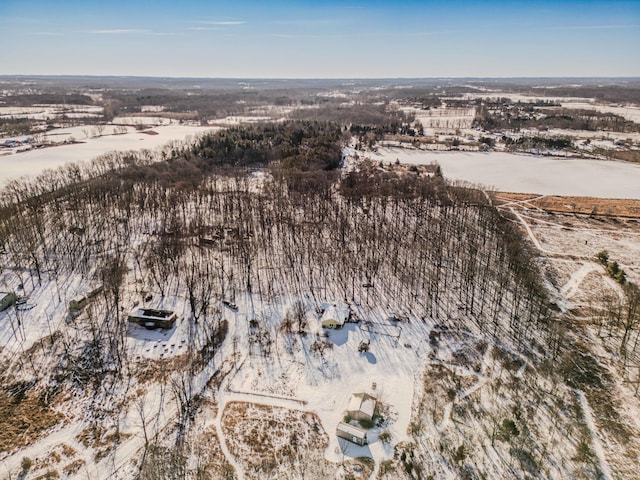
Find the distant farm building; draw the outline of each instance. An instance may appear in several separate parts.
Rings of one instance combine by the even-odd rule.
[[[130,322],[138,324],[147,328],[160,328],[167,329],[172,328],[175,323],[177,316],[173,311],[139,308],[129,314],[128,319]]]
[[[86,305],[88,301],[87,297],[85,296],[81,296],[74,299],[72,299],[69,303],[69,310],[73,310],[75,311],[83,309]]]
[[[347,411],[347,415],[354,420],[365,420],[372,421],[374,414],[376,403],[376,399],[373,397],[365,393],[352,394]]]
[[[323,328],[332,328],[330,329],[340,328],[346,323],[349,317],[349,309],[348,305],[344,304],[332,304],[327,307],[320,318],[321,324]]]
[[[361,446],[368,445],[367,435],[367,431],[357,426],[341,422],[337,425],[336,434],[337,436]]]
[[[0,292],[0,311],[6,310],[8,308],[16,302],[17,298],[16,294],[12,292]]]
[[[69,303],[69,310],[73,311],[77,311],[83,309],[91,299],[103,291],[103,287],[99,286],[86,294],[73,299]]]

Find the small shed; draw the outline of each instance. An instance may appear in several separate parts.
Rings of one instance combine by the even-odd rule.
[[[74,299],[72,299],[69,303],[69,310],[71,310],[75,311],[83,309],[87,304],[88,300],[86,296],[81,296]]]
[[[320,319],[321,324],[323,328],[329,328],[333,329],[340,328],[346,323],[349,317],[349,306],[343,303],[341,304],[330,304],[324,311]]]
[[[89,292],[84,295],[82,295],[73,299],[69,302],[69,310],[73,311],[77,311],[83,309],[89,302],[93,298],[103,291],[103,286],[99,286],[89,291]]]
[[[147,328],[160,328],[167,329],[172,328],[178,316],[173,311],[152,309],[142,308],[138,308],[129,314],[128,319],[130,322],[138,324]]]
[[[367,435],[367,431],[364,429],[357,426],[342,422],[337,425],[336,434],[339,438],[342,438],[358,445],[363,446],[368,444]]]
[[[370,395],[363,393],[356,394],[352,394],[347,411],[349,417],[355,420],[365,420],[372,421],[374,414],[376,403],[376,399]]]
[[[16,302],[17,298],[16,294],[13,292],[0,292],[0,311],[6,310],[8,308]]]

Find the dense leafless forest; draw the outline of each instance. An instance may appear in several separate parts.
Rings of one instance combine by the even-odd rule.
[[[104,110],[96,124],[105,125],[119,115],[144,115],[143,106],[163,106],[153,113],[178,121],[207,124],[229,115],[287,114],[275,122],[257,120],[199,136],[192,142],[173,141],[160,149],[109,153],[85,163],[71,163],[30,178],[11,179],[0,193],[0,246],[3,283],[13,290],[15,304],[0,317],[12,341],[0,346],[0,460],[10,458],[9,472],[58,472],[44,461],[34,467],[27,455],[17,469],[14,453],[45,440],[52,430],[76,428],[66,473],[100,478],[411,478],[489,478],[506,474],[519,478],[629,478],[637,438],[618,389],[637,396],[640,383],[640,296],[633,272],[629,276],[608,251],[572,257],[606,278],[580,307],[568,307],[549,261],[534,242],[519,201],[507,201],[479,186],[447,179],[438,164],[409,166],[375,160],[374,151],[381,143],[445,145],[448,149],[494,147],[500,141],[506,150],[577,152],[575,137],[545,135],[545,129],[592,132],[611,128],[622,135],[638,133],[638,124],[612,112],[563,108],[560,101],[523,102],[489,97],[488,89],[516,95],[552,89],[541,84],[426,81],[413,86],[363,83],[298,82],[288,88],[266,81],[238,87],[237,82],[152,81],[114,80],[104,92],[96,79],[73,79],[59,90],[40,84],[5,101],[13,106],[66,102],[85,106],[98,101]],[[329,381],[348,377],[344,358],[370,366],[409,368],[410,399],[400,412],[379,393],[375,430],[387,453],[353,454],[353,447],[341,445],[330,464],[320,453],[332,444],[334,424],[322,424],[316,403],[307,412],[304,388],[333,389]],[[177,328],[158,334],[130,324],[128,313],[137,306],[170,308],[181,313]],[[330,304],[347,306],[348,318],[342,333],[314,328]],[[614,82],[599,96],[611,103],[635,95],[637,86]],[[13,134],[31,131],[40,120],[5,118],[0,127]],[[610,442],[611,467],[607,466],[597,430]],[[574,231],[568,220],[546,218],[538,222]],[[556,97],[577,95],[574,87],[552,88]],[[80,310],[66,307],[78,297],[84,302]],[[392,428],[406,412],[401,435]],[[82,115],[58,121],[83,124]],[[60,443],[41,448],[50,455]],[[380,388],[363,374],[370,389]],[[163,354],[148,353],[162,344]],[[588,219],[600,221],[594,209]],[[581,92],[598,89],[589,83]]]

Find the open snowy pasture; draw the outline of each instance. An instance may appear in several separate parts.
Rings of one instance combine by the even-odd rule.
[[[512,102],[533,103],[542,101],[558,103],[564,108],[584,110],[591,110],[604,113],[613,113],[633,122],[640,123],[640,106],[631,104],[627,105],[597,103],[594,99],[577,97],[565,97],[543,96],[518,94],[506,92],[488,92],[486,93],[467,93],[463,94],[463,98],[470,99],[483,99],[487,98],[495,101],[504,98],[509,98]],[[536,107],[543,111],[545,107]]]
[[[119,116],[121,117],[116,117],[110,122],[114,125],[123,125],[145,127],[145,128],[158,126],[165,125],[177,124],[178,122],[170,118],[165,117],[151,116]]]
[[[414,116],[416,122],[420,122],[425,129],[429,129],[435,131],[450,130],[454,131],[460,129],[470,129],[476,114],[475,108],[455,108],[445,107],[432,108],[428,110],[425,110],[409,107],[402,108],[404,112]]]
[[[611,113],[622,117],[636,123],[640,123],[640,106],[634,105],[610,105],[596,104],[593,102],[569,102],[561,101],[561,105],[565,108],[578,109],[591,110],[603,113]]]
[[[444,176],[449,179],[463,181],[481,185],[490,190],[510,192],[533,193],[548,195],[562,195],[585,196],[605,198],[640,198],[640,165],[618,162],[590,159],[577,159],[496,152],[430,152],[413,149],[387,148],[378,148],[377,151],[365,154],[372,160],[390,163],[397,162],[411,164],[439,164],[442,168]]]
[[[615,142],[619,141],[636,143],[640,143],[640,133],[636,132],[625,132],[603,131],[596,132],[585,130],[573,130],[554,128],[550,128],[544,132],[537,129],[532,129],[522,128],[519,133],[526,136],[557,137],[572,137],[577,139],[577,143],[582,140],[582,144],[578,144],[579,149],[586,149],[585,141],[589,140],[589,143],[609,149],[619,147]]]
[[[61,105],[37,105],[29,107],[0,107],[0,118],[11,119],[57,120],[64,117],[73,118],[90,118],[101,117],[104,110],[102,106],[80,105]]]
[[[213,119],[208,122],[210,125],[227,127],[253,123],[260,123],[270,121],[273,119],[269,116],[261,115],[252,116],[244,115],[235,115],[233,116],[229,116],[222,118]]]
[[[78,143],[74,143],[39,149],[34,149],[24,152],[0,157],[0,164],[3,168],[0,177],[0,183],[5,183],[9,180],[25,176],[32,176],[40,174],[44,169],[54,169],[68,163],[89,161],[101,155],[112,151],[147,150],[156,150],[170,142],[175,141],[183,142],[205,133],[215,131],[217,127],[205,127],[170,125],[156,127],[151,131],[141,132],[129,127],[126,134],[115,134],[114,129],[120,127],[106,126],[102,136],[94,137],[95,126],[88,125],[84,126],[52,130],[46,134],[51,141],[60,142],[68,141],[72,138]]]

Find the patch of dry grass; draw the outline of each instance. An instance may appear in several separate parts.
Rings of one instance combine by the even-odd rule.
[[[8,452],[32,444],[47,430],[64,420],[64,416],[53,410],[43,397],[40,392],[25,385],[14,384],[0,389],[0,452]]]
[[[497,203],[502,203],[518,201],[525,202],[526,206],[531,206],[539,208],[548,212],[561,213],[572,213],[590,215],[613,216],[632,218],[640,218],[640,200],[628,199],[606,199],[591,197],[561,196],[544,196],[540,197],[536,195],[528,194],[505,192],[493,192],[492,196]]]
[[[192,454],[196,460],[196,467],[195,478],[202,480],[219,480],[217,479],[231,480],[237,478],[234,468],[227,460],[221,448],[219,440],[217,436],[215,427],[211,426],[195,438],[191,446]]]
[[[95,450],[94,459],[97,463],[108,455],[113,447],[131,436],[130,434],[125,434],[118,431],[109,431],[103,426],[93,423],[82,430],[76,437],[77,441],[87,448],[92,448]]]
[[[135,365],[135,375],[141,384],[160,382],[166,382],[173,372],[184,370],[189,362],[188,355],[184,354],[175,357],[158,359],[145,359],[138,361]]]
[[[316,415],[312,413],[241,402],[232,402],[226,406],[222,419],[222,425],[231,453],[242,463],[247,477],[256,479],[271,478],[285,478],[293,472],[300,476],[312,478],[334,478],[336,467],[324,459],[323,450],[327,447],[329,440]]]

